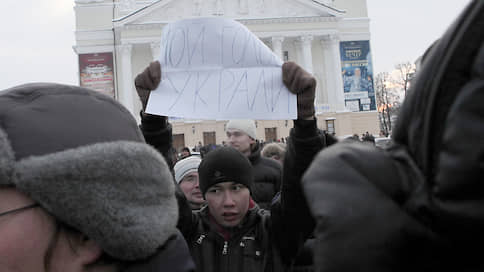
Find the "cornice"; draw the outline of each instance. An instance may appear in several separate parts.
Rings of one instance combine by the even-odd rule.
[[[143,23],[131,24],[125,25],[121,27],[120,28],[124,30],[145,30],[162,29],[166,24],[167,26],[168,22],[146,22],[148,23]]]
[[[112,45],[104,45],[100,46],[94,45],[90,45],[92,46],[74,46],[72,47],[75,53],[79,54],[94,53],[113,52],[114,50],[114,46]]]
[[[269,18],[244,18],[234,19],[245,25],[264,24],[271,24],[292,23],[306,23],[329,22],[337,22],[342,19],[339,17],[328,17],[312,16],[308,17],[302,16],[304,17],[291,17]]]
[[[341,32],[340,35],[340,41],[347,41],[366,40],[370,40],[371,37],[370,32]]]
[[[77,4],[84,4],[99,3],[104,2],[104,0],[75,0],[74,2]]]
[[[158,37],[144,37],[140,38],[122,38],[121,43],[124,44],[133,44],[131,45],[140,44],[149,44],[158,43],[160,42],[160,38]]]
[[[346,18],[342,19],[339,23],[339,26],[343,28],[360,27],[368,27],[370,22],[370,19],[366,17],[362,18]]]
[[[285,31],[278,31],[258,32],[254,32],[254,34],[258,37],[262,39],[274,37],[294,38],[298,37],[311,35],[315,38],[327,35],[333,35],[337,33],[340,33],[335,29],[322,29],[317,31],[311,30],[306,30],[308,31],[303,30]]]
[[[298,23],[307,23],[330,22],[337,22],[341,21],[341,17],[324,17],[313,16],[309,17],[292,17],[270,18],[235,18],[235,20],[245,25],[268,24]],[[150,22],[129,24],[119,27],[125,30],[141,30],[160,29],[165,25],[170,23],[170,21],[152,21]]]
[[[83,8],[87,7],[91,8],[92,7],[105,7],[107,6],[112,7],[114,3],[110,2],[97,1],[87,2],[80,2],[76,1],[74,8],[76,10],[79,8]]]
[[[110,39],[112,40],[114,36],[112,30],[108,29],[110,30],[81,30],[75,31],[75,37],[77,41],[96,40],[101,40]]]

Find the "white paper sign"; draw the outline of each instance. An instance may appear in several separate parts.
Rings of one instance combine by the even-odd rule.
[[[295,95],[291,94],[282,81],[282,62],[271,50],[243,25],[235,21],[222,18],[199,18],[177,21],[164,27],[161,40],[160,62],[162,69],[162,81],[156,90],[151,92],[146,111],[153,114],[186,118],[209,119],[227,119],[246,118],[266,120],[289,119],[297,119],[297,99]]]

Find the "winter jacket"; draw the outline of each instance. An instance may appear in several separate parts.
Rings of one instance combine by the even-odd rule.
[[[418,73],[399,115],[398,123],[393,135],[393,143],[385,150],[357,143],[339,143],[319,153],[303,178],[303,187],[312,214],[316,221],[315,265],[319,271],[484,271],[481,248],[484,243],[484,163],[484,34],[484,1],[471,1],[466,10],[444,35],[424,56],[421,69]]]
[[[141,121],[140,128],[142,132],[146,142],[152,146],[160,152],[164,157],[168,165],[173,168],[175,162],[171,155],[173,150],[172,141],[172,129],[171,124],[167,123],[167,117],[140,113]]]
[[[251,193],[253,198],[261,208],[265,209],[269,209],[273,198],[280,190],[281,182],[282,166],[277,162],[271,159],[261,156],[261,147],[257,144],[254,148],[251,153],[248,157],[253,167],[254,173],[254,181]]]
[[[192,213],[192,216],[181,216],[186,221],[179,224],[187,241],[198,270],[202,272],[233,271],[283,271],[288,268],[303,243],[313,229],[314,224],[305,201],[300,183],[300,179],[316,153],[326,145],[325,136],[319,133],[316,127],[316,121],[299,120],[294,122],[295,126],[291,131],[291,136],[288,142],[286,157],[283,170],[283,181],[281,195],[271,206],[270,212],[256,207],[249,210],[241,225],[231,230],[232,234],[228,240],[218,231],[216,223],[212,222],[207,208]],[[188,211],[180,211],[182,215]]]
[[[195,266],[189,253],[186,242],[181,234],[179,232],[165,243],[165,245],[159,249],[157,253],[150,257],[141,261],[125,263],[122,265],[121,272],[162,272],[166,271],[175,272],[195,272]]]

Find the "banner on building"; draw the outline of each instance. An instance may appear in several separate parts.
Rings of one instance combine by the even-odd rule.
[[[115,96],[114,71],[113,73],[113,55],[111,51],[106,53],[101,53],[79,54],[79,66],[80,82],[80,86],[92,89],[98,91],[107,95],[114,98]]]
[[[340,46],[342,70],[342,74],[344,90],[345,104],[347,108],[352,111],[365,111],[376,110],[375,95],[373,80],[373,74],[369,41],[346,41],[340,42]]]

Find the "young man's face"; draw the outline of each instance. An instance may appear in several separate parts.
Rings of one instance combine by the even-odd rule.
[[[184,194],[189,202],[192,208],[199,208],[201,204],[203,204],[205,200],[204,200],[201,192],[199,186],[199,179],[198,172],[192,172],[183,177],[179,185]]]
[[[244,132],[240,130],[234,129],[228,129],[226,135],[227,133],[227,137],[228,145],[236,149],[240,152],[247,156],[250,155],[251,151],[251,144],[255,144],[255,140],[253,139]]]
[[[233,227],[238,225],[246,215],[249,207],[250,197],[250,193],[248,188],[241,184],[233,182],[223,182],[211,186],[207,191],[205,195],[209,210],[211,214],[217,223],[225,227]]]

